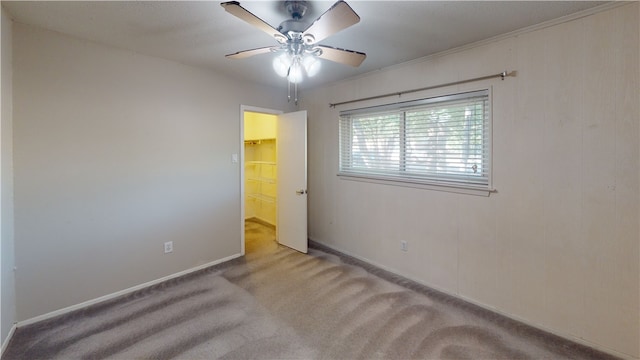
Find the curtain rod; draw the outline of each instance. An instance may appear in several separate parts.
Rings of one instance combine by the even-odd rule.
[[[508,72],[503,70],[503,72],[496,74],[486,76],[463,80],[448,83],[410,90],[391,93],[363,98],[357,99],[334,103],[330,103],[329,106],[334,109],[337,106],[351,103],[370,100],[382,98],[392,96],[401,96],[404,94],[428,90],[442,87],[456,85],[471,82],[501,77],[501,80],[503,80],[508,76],[515,76],[516,71]]]

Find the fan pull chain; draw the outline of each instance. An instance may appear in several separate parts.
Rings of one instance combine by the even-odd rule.
[[[295,105],[298,105],[298,89],[297,83],[294,83],[294,101]],[[292,101],[291,100],[291,81],[288,81],[288,102]]]

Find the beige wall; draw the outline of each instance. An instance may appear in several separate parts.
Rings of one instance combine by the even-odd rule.
[[[304,92],[301,107],[309,111],[309,232],[312,239],[380,265],[434,287],[571,338],[629,357],[639,358],[639,209],[640,203],[639,39],[638,2],[568,22],[384,70],[324,88]],[[336,176],[338,165],[338,111],[385,102],[381,100],[329,108],[328,103],[416,88],[498,73],[504,70],[517,70],[517,76],[403,96],[403,100],[484,87],[493,86],[493,183],[498,192],[486,197],[343,180]],[[409,252],[400,252],[400,240],[408,241]]]
[[[147,56],[103,46],[16,23],[14,30],[14,129],[16,274],[17,315],[20,321],[239,253],[241,233],[239,164],[231,162],[231,155],[241,153],[240,104],[287,110],[285,91],[237,81],[206,71]],[[165,256],[162,248],[165,241],[174,241],[174,252]]]
[[[0,147],[1,155],[1,214],[0,218],[1,224],[1,249],[0,270],[1,274],[0,299],[0,342],[4,342],[16,318],[15,287],[13,267],[15,263],[13,213],[13,198],[12,123],[13,119],[12,112],[12,22],[6,11],[2,7],[1,22],[1,74],[2,78],[1,101]]]

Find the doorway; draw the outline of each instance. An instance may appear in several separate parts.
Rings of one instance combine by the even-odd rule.
[[[277,174],[278,174],[276,153],[277,145],[277,136],[276,127],[277,115],[267,113],[251,111],[244,111],[244,187],[245,191],[244,200],[244,217],[245,251],[251,253],[270,248],[277,244],[276,236],[277,216]]]
[[[246,225],[259,225],[262,229],[266,227],[271,229],[271,241],[268,246],[282,245],[304,253],[308,251],[307,226],[307,155],[306,140],[307,112],[303,111],[289,113],[241,105],[241,115],[240,122],[242,143],[240,160],[241,212],[241,254],[245,256],[247,245],[248,231],[253,231]]]

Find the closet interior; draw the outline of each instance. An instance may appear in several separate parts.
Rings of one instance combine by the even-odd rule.
[[[276,210],[277,189],[276,136],[276,115],[250,112],[244,112],[244,119],[245,199],[245,221],[254,221],[273,228],[277,225]]]

